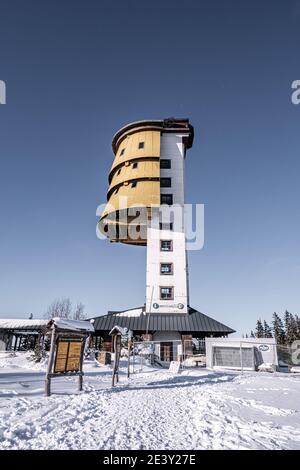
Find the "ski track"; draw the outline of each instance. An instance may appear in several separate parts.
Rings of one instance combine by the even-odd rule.
[[[41,397],[26,397],[3,394],[1,400],[5,398],[6,407],[2,402],[0,409],[0,449],[179,449],[300,449],[299,410],[271,406],[258,400],[233,396],[237,388],[249,385],[248,390],[253,391],[257,390],[281,394],[284,388],[277,387],[272,376],[272,386],[255,387],[255,378],[230,374],[192,375],[183,375],[172,378],[161,371],[149,374],[143,374],[128,381],[121,375],[121,383],[114,389],[110,389],[110,376],[98,380],[94,377],[93,386],[86,377],[84,388],[84,393],[72,395],[53,395],[49,398]],[[286,425],[273,419],[298,415],[297,425]],[[245,409],[254,414],[252,419],[245,418]],[[291,380],[292,385],[296,382]]]

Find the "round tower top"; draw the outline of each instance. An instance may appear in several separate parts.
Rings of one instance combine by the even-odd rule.
[[[179,118],[171,117],[161,120],[142,120],[130,123],[123,127],[113,136],[112,145],[113,151],[116,155],[116,153],[120,144],[125,137],[138,131],[149,130],[160,130],[158,131],[173,133],[178,132],[186,134],[186,138],[185,142],[187,148],[191,148],[193,144],[194,134],[194,129],[187,118]]]

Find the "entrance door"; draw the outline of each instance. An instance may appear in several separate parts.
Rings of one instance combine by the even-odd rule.
[[[160,345],[160,357],[161,361],[169,362],[173,361],[173,343],[171,342],[161,342]]]

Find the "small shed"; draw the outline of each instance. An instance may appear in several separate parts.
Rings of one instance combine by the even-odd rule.
[[[44,342],[45,338],[49,337],[49,333],[52,325],[55,325],[57,330],[72,331],[70,330],[94,333],[94,326],[89,322],[58,318],[48,319],[0,319],[0,340],[4,345],[4,350],[23,351],[34,349],[39,341]]]
[[[47,333],[47,326],[50,320],[44,319],[0,319],[0,340],[4,346],[4,350],[24,351],[35,348],[38,340],[43,339]]]
[[[278,363],[276,340],[273,338],[206,338],[205,344],[206,346],[206,364],[209,369],[217,368],[241,370],[257,370],[261,364],[271,364],[277,367]]]

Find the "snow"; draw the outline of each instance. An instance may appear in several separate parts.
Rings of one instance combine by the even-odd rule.
[[[120,334],[123,336],[126,336],[128,333],[128,328],[124,327],[121,327],[117,325],[116,326],[115,325],[111,331],[110,331],[109,335]]]
[[[87,321],[63,319],[55,316],[52,320],[32,319],[33,320],[21,319],[0,319],[0,329],[24,329],[22,328],[31,329],[39,329],[42,327],[48,327],[54,324],[60,329],[69,330],[87,331],[92,332],[95,330],[93,324]]]
[[[118,312],[114,313],[114,316],[121,317],[140,317],[143,313],[143,308],[135,308],[137,309],[133,309],[122,312]]]
[[[269,363],[262,363],[262,364],[258,366],[259,371],[269,372],[273,373],[276,369],[276,365]]]
[[[60,318],[59,317],[55,317],[49,322],[54,324],[58,329],[68,330],[72,330],[85,331],[94,332],[94,328],[93,324],[87,321],[72,320]]]
[[[66,377],[53,380],[53,396],[46,398],[44,394],[44,383],[46,363],[38,364],[28,360],[30,353],[7,354],[0,353],[0,449],[152,449],[184,449],[300,449],[300,374],[256,372],[210,371],[203,368],[188,368],[175,375],[169,373],[167,369],[160,369],[144,366],[142,372],[133,374],[128,381],[126,360],[121,363],[120,382],[115,388],[111,388],[111,366],[101,366],[95,361],[85,361],[84,392],[77,392],[77,378]]]
[[[19,329],[25,328],[29,329],[31,328],[36,329],[44,326],[45,328],[48,324],[50,320],[35,319],[0,319],[0,329],[16,329],[21,328]]]

